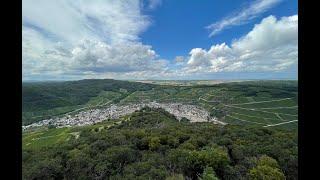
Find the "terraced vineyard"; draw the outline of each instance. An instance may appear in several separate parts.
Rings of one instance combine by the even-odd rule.
[[[211,108],[215,111],[223,112],[222,121],[232,124],[250,125],[249,124],[255,125],[259,125],[264,127],[277,126],[282,126],[288,128],[297,128],[298,118],[298,113],[297,96],[295,91],[286,91],[287,95],[286,97],[278,97],[273,95],[274,91],[284,91],[279,87],[278,89],[274,89],[268,93],[260,93],[259,90],[251,92],[253,95],[248,96],[239,91],[235,92],[228,93],[228,90],[224,91],[219,91],[215,94],[206,94],[199,99],[205,102]],[[261,85],[259,89],[266,89],[270,87]]]
[[[177,87],[163,86],[155,88],[149,91],[141,91],[133,93],[121,101],[121,103],[140,102],[149,102],[153,101],[162,102],[175,102],[198,105],[206,109],[211,112],[213,116],[220,114],[218,118],[221,120],[231,124],[270,126],[278,126],[292,128],[297,128],[298,120],[297,85],[291,82],[287,85],[282,85],[277,82],[270,82],[264,85],[264,82],[255,82],[233,83],[210,86]],[[239,89],[239,87],[243,87],[245,89]],[[249,93],[245,90],[250,89]],[[284,93],[279,95],[279,92]]]
[[[250,81],[218,84],[212,85],[179,86],[171,85],[154,85],[130,82],[130,87],[122,81],[96,81],[92,86],[101,88],[95,88],[93,93],[90,89],[79,94],[78,90],[71,91],[70,94],[76,94],[72,98],[67,94],[58,94],[45,87],[47,97],[57,97],[49,102],[53,102],[60,101],[52,108],[41,108],[43,101],[36,99],[36,102],[26,102],[24,106],[33,105],[33,109],[22,113],[29,122],[38,121],[45,118],[75,113],[85,110],[99,108],[104,108],[113,104],[120,105],[124,105],[134,103],[146,103],[154,101],[160,103],[179,103],[196,105],[204,108],[221,121],[231,124],[265,126],[267,127],[296,128],[298,123],[297,85],[297,81]],[[37,85],[33,85],[32,93],[43,93],[41,89],[37,92],[35,92]],[[82,94],[89,94],[88,97],[83,97]],[[109,86],[110,82],[115,86]],[[64,102],[61,106],[60,100]],[[31,98],[24,97],[26,100]],[[42,88],[47,86],[41,85]],[[67,88],[73,89],[71,86]],[[78,103],[74,103],[77,99]],[[59,85],[63,87],[68,86]]]

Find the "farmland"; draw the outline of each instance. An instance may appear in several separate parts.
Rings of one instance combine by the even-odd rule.
[[[55,104],[53,108],[42,108],[43,101],[33,102],[24,102],[25,106],[32,103],[34,109],[26,108],[27,110],[23,112],[24,117],[23,124],[30,124],[30,122],[36,122],[46,118],[52,117],[63,116],[67,114],[75,114],[85,110],[109,107],[111,105],[121,105],[156,102],[161,103],[180,103],[198,106],[205,109],[214,117],[216,117],[221,121],[232,124],[247,125],[265,126],[282,123],[278,125],[281,128],[296,128],[298,123],[297,81],[250,81],[223,83],[211,85],[178,86],[174,85],[158,85],[143,83],[130,82],[130,85],[115,82],[111,81],[115,86],[108,85],[108,82],[98,82],[92,85],[96,87],[103,87],[99,90],[95,89],[94,92],[89,89],[81,94],[89,94],[89,97],[84,96],[76,97],[80,95],[77,89],[74,93],[75,96],[69,98],[68,94],[63,94],[66,98],[62,96],[55,98],[65,102],[62,106],[60,103]],[[50,89],[47,96],[57,96],[56,92],[50,92]],[[72,103],[77,100],[79,103]],[[34,89],[39,88],[35,85]],[[52,99],[53,103],[57,100]]]
[[[218,113],[220,120],[233,124],[240,124],[245,125],[254,124],[264,126],[294,120],[298,120],[297,87],[294,83],[290,82],[286,85],[280,84],[277,82],[268,82],[265,86],[263,82],[247,82],[222,84],[211,86],[174,87],[168,86],[161,86],[148,91],[138,91],[128,96],[120,101],[121,103],[140,102],[149,102],[153,101],[160,102],[176,102],[190,104],[194,104],[203,107],[214,115]],[[279,126],[290,127],[297,127],[297,121],[295,121],[293,126],[288,124],[279,125]]]

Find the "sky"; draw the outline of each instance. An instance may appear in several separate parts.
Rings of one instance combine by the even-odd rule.
[[[22,0],[22,81],[71,80],[98,78],[137,80],[164,79],[170,80],[223,79],[297,79],[298,47],[298,9],[297,0],[203,0],[199,1],[193,0],[99,0],[57,0],[53,1],[45,0]]]

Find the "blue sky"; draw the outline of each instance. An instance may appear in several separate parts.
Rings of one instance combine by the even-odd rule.
[[[215,37],[209,38],[209,30],[203,28],[214,22],[218,21],[232,12],[242,8],[241,7],[248,3],[248,0],[204,0],[198,1],[190,0],[186,1],[180,0],[163,0],[162,6],[152,11],[146,11],[152,18],[154,22],[146,32],[142,33],[141,38],[143,43],[152,45],[153,49],[160,54],[162,58],[172,59],[178,55],[183,55],[188,54],[191,48],[198,47],[208,49],[214,44],[222,43],[225,42],[229,44],[233,39],[241,37],[252,29],[254,25],[260,22],[265,17],[269,15],[275,15],[276,17],[289,16],[297,14],[297,1],[293,0],[284,0],[266,12],[244,25],[235,26],[222,32]]]
[[[22,29],[23,43],[23,80],[67,80],[89,78],[140,79],[297,79],[297,8],[297,0],[253,0],[249,1],[191,0],[134,0],[130,1],[118,0],[94,0],[90,1],[80,0],[59,0],[53,1],[23,0],[23,25]]]

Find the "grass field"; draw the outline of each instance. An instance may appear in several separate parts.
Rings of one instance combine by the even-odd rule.
[[[53,144],[56,144],[62,141],[66,141],[68,138],[68,137],[72,136],[70,133],[70,129],[68,128],[55,128],[53,129],[46,129],[32,132],[24,133],[22,137],[22,148],[25,149],[30,149],[28,148],[34,149],[38,149],[43,147],[47,147]]]
[[[106,105],[112,103],[113,100],[118,98],[121,97],[122,94],[117,92],[109,91],[103,91],[96,97],[92,98],[87,102],[86,106],[93,106]]]
[[[52,145],[62,143],[60,142],[65,142],[70,140],[70,138],[77,138],[81,135],[79,132],[86,129],[89,129],[97,132],[102,130],[106,130],[111,127],[117,125],[119,125],[121,122],[130,120],[127,115],[123,117],[118,119],[105,121],[92,125],[88,126],[75,127],[55,128],[50,129],[42,127],[35,130],[30,131],[22,133],[22,148],[25,149],[30,149],[35,150],[52,146]]]

